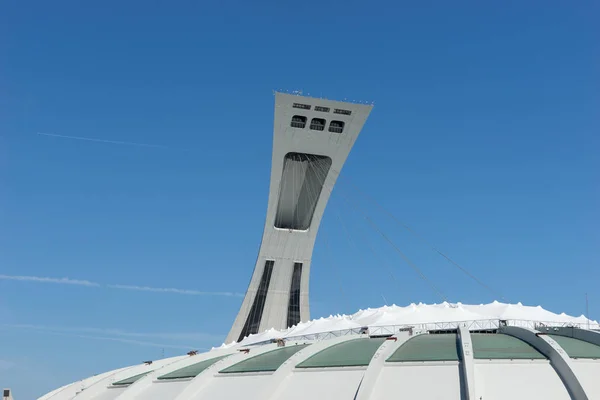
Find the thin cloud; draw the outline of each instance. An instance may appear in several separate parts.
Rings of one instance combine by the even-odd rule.
[[[12,362],[7,360],[4,360],[0,359],[0,371],[2,370],[6,370],[10,369],[16,365]]]
[[[194,349],[194,346],[193,346],[166,344],[151,342],[129,339],[120,338],[116,337],[109,337],[90,335],[79,334],[75,334],[59,332],[48,331],[44,331],[45,334],[57,335],[58,336],[74,337],[86,339],[99,340],[110,341],[131,344],[143,346],[158,347],[163,348],[182,349],[187,350]]]
[[[194,349],[199,350],[207,350],[205,349],[199,349],[193,346],[177,345],[165,344],[143,341],[128,339],[108,337],[97,336],[85,335],[69,335],[65,335],[66,336],[71,336],[88,339],[99,340],[112,341],[136,345],[156,347],[177,349],[190,350]]]
[[[84,137],[65,135],[49,133],[37,132],[37,135],[52,137],[67,139],[85,141],[110,144],[125,145],[130,146],[152,148],[157,148],[173,150],[174,149],[167,146],[151,144],[134,142],[112,140]],[[178,150],[183,151],[183,148]]]
[[[103,285],[99,283],[86,280],[79,280],[67,278],[58,278],[30,276],[0,275],[0,280],[24,281],[28,282],[45,283],[57,284],[76,285],[91,287],[104,287],[114,289],[136,291],[142,291],[158,293],[170,293],[183,295],[206,296],[242,297],[245,295],[233,292],[212,292],[175,288],[161,288],[144,286],[132,285],[113,284]]]
[[[109,329],[86,327],[63,327],[28,324],[4,324],[0,327],[11,329],[16,329],[49,333],[59,335],[78,337],[102,340],[109,340],[142,345],[190,349],[196,348],[195,346],[184,344],[165,344],[139,340],[131,338],[148,338],[160,339],[177,342],[183,341],[198,342],[216,342],[222,340],[222,335],[217,335],[197,332],[130,332],[118,329]]]
[[[162,293],[173,293],[185,295],[214,296],[242,297],[245,296],[241,293],[227,292],[207,292],[194,290],[171,288],[159,288],[142,286],[128,285],[122,285],[116,284],[114,285],[107,285],[109,288],[126,290],[141,291],[157,292]]]
[[[48,277],[26,276],[0,275],[0,280],[4,280],[25,281],[43,283],[63,284],[72,285],[76,285],[92,287],[97,287],[101,286],[100,284],[93,282],[85,280],[78,280],[67,278],[54,278]]]

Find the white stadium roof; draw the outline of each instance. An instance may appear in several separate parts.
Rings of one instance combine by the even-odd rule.
[[[445,303],[429,305],[421,303],[402,307],[394,305],[371,309],[361,310],[352,315],[340,315],[322,318],[303,323],[283,331],[271,330],[250,336],[243,340],[241,344],[250,344],[278,338],[317,338],[331,336],[337,333],[352,330],[357,332],[364,327],[368,327],[371,335],[387,335],[395,332],[400,328],[408,326],[423,330],[456,329],[458,325],[466,323],[471,329],[497,329],[500,320],[511,320],[512,324],[534,328],[537,323],[544,323],[554,326],[560,326],[572,324],[579,326],[587,326],[588,321],[593,326],[598,326],[598,321],[589,321],[585,316],[573,317],[563,313],[557,314],[546,310],[539,306],[535,307],[525,306],[520,303],[510,304],[495,301],[489,304],[469,305],[459,303]]]
[[[332,316],[303,323],[284,331],[271,330],[248,337],[240,343],[225,344],[208,352],[143,363],[102,374],[68,385],[40,398],[44,400],[175,399],[179,400],[206,399],[391,399],[403,395],[407,398],[432,399],[600,399],[600,324],[585,318],[553,313],[542,308],[495,302],[481,305],[451,304],[414,304],[404,307],[392,306],[363,310],[351,315]]]

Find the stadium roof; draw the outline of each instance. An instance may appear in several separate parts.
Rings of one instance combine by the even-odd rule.
[[[276,338],[303,338],[312,339],[329,337],[339,332],[352,331],[358,334],[362,328],[368,327],[371,335],[386,335],[396,332],[398,328],[409,327],[425,330],[454,329],[461,324],[466,324],[472,329],[497,329],[501,320],[509,320],[516,325],[533,328],[539,323],[543,323],[553,326],[566,326],[570,324],[587,327],[588,322],[593,326],[598,326],[598,322],[589,320],[584,316],[575,317],[564,314],[557,314],[544,309],[540,306],[525,306],[520,303],[511,304],[495,301],[487,304],[471,305],[459,303],[443,303],[430,305],[421,303],[413,304],[403,307],[394,305],[371,309],[361,310],[352,315],[339,315],[322,318],[299,324],[286,330],[280,331],[272,329],[258,334],[252,335],[243,340],[242,344],[258,343]]]
[[[300,324],[285,331],[272,330],[248,337],[240,343],[225,344],[206,353],[195,353],[127,367],[76,382],[48,394],[41,400],[178,399],[338,399],[393,399],[400,395],[422,399],[526,399],[537,398],[560,399],[600,399],[600,325],[584,318],[552,313],[542,308],[494,302],[482,305],[449,304],[412,304],[406,307],[393,306],[362,310],[352,315],[331,316]]]

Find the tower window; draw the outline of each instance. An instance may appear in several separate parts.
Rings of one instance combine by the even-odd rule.
[[[323,131],[325,127],[325,120],[320,118],[314,118],[311,120],[310,129],[314,130]]]
[[[242,340],[250,334],[256,334],[259,329],[265,304],[274,265],[274,260],[266,260],[261,280],[252,305],[251,309],[238,340],[238,342]]]
[[[292,117],[291,123],[291,127],[298,128],[305,128],[307,120],[307,117],[303,116],[296,115]]]
[[[328,107],[319,106],[315,106],[315,111],[324,112],[329,112],[330,110],[330,108]]]
[[[301,286],[302,268],[303,264],[296,262],[294,265],[289,297],[288,303],[287,326],[288,328],[297,325],[300,321],[300,292]]]
[[[350,110],[340,109],[334,109],[334,113],[337,114],[347,115],[351,115],[351,111]]]
[[[311,109],[311,105],[304,104],[300,103],[293,103],[293,108],[297,108],[302,109],[309,110]]]
[[[280,185],[278,203],[274,223],[275,227],[280,229],[305,230],[309,229],[322,189],[332,163],[331,158],[319,155],[300,153],[288,153],[284,158]]]
[[[329,128],[329,132],[338,133],[342,133],[343,131],[344,126],[344,122],[340,121],[336,121],[334,120],[330,122]]]

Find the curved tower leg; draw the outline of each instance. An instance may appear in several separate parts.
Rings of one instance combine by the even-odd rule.
[[[272,328],[285,329],[310,318],[308,292],[310,267],[313,248],[321,220],[331,191],[339,173],[372,108],[368,105],[332,101],[276,92],[272,163],[269,198],[265,226],[258,257],[248,289],[239,312],[225,342],[238,341],[249,335]]]

